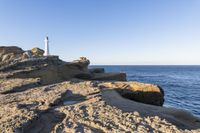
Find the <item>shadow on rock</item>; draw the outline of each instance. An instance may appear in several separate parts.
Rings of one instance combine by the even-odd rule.
[[[32,133],[40,132],[43,133],[47,133],[51,132],[55,125],[61,122],[65,118],[65,114],[55,110],[47,110],[43,112],[38,115],[38,117],[32,120],[27,123],[25,123],[20,129],[16,129],[19,131],[17,132]]]
[[[63,113],[56,110],[57,108],[61,106],[65,106],[79,103],[84,101],[85,99],[85,97],[81,95],[77,94],[73,94],[72,91],[68,90],[61,94],[60,98],[59,98],[52,103],[50,104],[48,109],[43,111],[39,110],[31,110],[37,113],[37,116],[33,119],[28,122],[23,124],[20,128],[17,129],[18,132],[32,133],[39,132],[43,133],[47,133],[51,132],[56,125],[61,122],[62,122],[66,115]],[[35,102],[34,103],[28,104],[19,104],[18,108],[22,109],[28,109],[31,107],[36,106],[40,103]],[[67,101],[67,105],[66,103]]]
[[[122,97],[132,100],[143,103],[152,105],[161,106],[163,105],[164,101],[163,94],[162,94],[159,92],[151,92],[137,91],[133,91],[129,89],[115,89]]]
[[[1,92],[1,94],[9,94],[18,92],[22,92],[36,87],[40,87],[41,85],[41,84],[38,80],[38,82],[26,84],[25,85],[17,86],[8,90]]]
[[[86,97],[79,94],[73,94],[73,92],[69,90],[67,90],[63,93],[62,93],[60,98],[55,101],[55,102],[50,104],[49,106],[53,107],[57,106],[70,105],[71,105],[82,102],[86,100]]]
[[[119,95],[119,93],[117,93],[116,89],[102,89],[102,97],[108,105],[114,106],[118,108],[124,112],[139,112],[140,116],[143,118],[150,117],[154,117],[158,116],[163,119],[165,119],[169,122],[175,125],[179,128],[185,130],[185,129],[192,130],[199,129],[200,127],[200,119],[194,116],[190,113],[180,109],[170,108],[158,106],[151,105],[137,102],[127,99]]]

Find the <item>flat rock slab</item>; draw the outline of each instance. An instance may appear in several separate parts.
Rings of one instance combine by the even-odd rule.
[[[90,132],[94,133],[103,132],[123,132],[141,132],[145,133],[152,132],[191,132],[189,131],[200,132],[200,123],[199,119],[184,111],[175,109],[156,106],[149,105],[136,102],[123,98],[114,89],[103,89],[98,86],[99,82],[93,81],[71,81],[36,87],[13,93],[0,94],[0,132],[40,132],[44,133],[53,132]],[[7,84],[7,88],[17,87],[22,80],[17,79],[15,83],[13,80],[9,87]],[[26,82],[31,82],[30,79]],[[67,100],[68,103],[64,104]],[[74,102],[69,104],[68,105],[69,102]]]

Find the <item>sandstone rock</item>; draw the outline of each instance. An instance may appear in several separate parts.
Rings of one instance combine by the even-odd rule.
[[[89,70],[87,66],[91,63],[87,58],[83,57],[73,62],[65,62],[60,60],[58,56],[36,57],[31,57],[23,52],[17,51],[19,52],[6,52],[0,49],[2,52],[0,58],[5,55],[4,60],[7,64],[0,68],[0,94],[0,132],[78,132],[82,131],[87,132],[183,132],[187,129],[199,132],[200,124],[200,120],[186,112],[172,108],[160,107],[164,101],[164,91],[158,85],[147,84],[135,82],[116,82],[116,80],[126,80],[126,74],[122,73],[104,73],[103,69]],[[113,82],[91,81],[84,81],[78,79],[97,80],[114,80]],[[69,106],[65,103],[69,103],[74,106]],[[174,123],[179,128],[174,128]],[[70,82],[61,82],[68,80]]]
[[[108,82],[106,83],[100,84],[100,87],[103,88],[107,88],[116,89],[122,96],[135,101],[153,105],[162,106],[164,102],[164,92],[162,88],[157,85],[150,84],[146,84],[137,82]]]
[[[25,52],[21,49],[16,47],[13,48],[5,47],[1,50],[4,55],[2,64],[0,64],[0,71],[5,73],[3,74],[8,78],[40,78],[43,84],[47,84],[69,80],[74,78],[91,80],[110,80],[125,81],[126,79],[126,74],[122,73],[109,73],[105,74],[103,68],[98,68],[89,70],[87,66],[91,63],[90,62],[86,57],[80,57],[80,59],[72,62],[65,62],[61,60],[60,60],[58,56],[50,56],[46,57],[42,56],[44,52],[44,51],[38,48],[34,48],[30,51]],[[14,54],[14,53],[18,53],[19,54]],[[16,51],[14,50],[17,49]]]
[[[11,59],[12,57],[13,59],[14,54],[12,53],[8,53],[10,54],[6,54],[2,56],[2,62],[4,62]]]
[[[47,84],[59,82],[72,79],[74,78],[85,79],[89,79],[91,78],[91,74],[88,70],[85,62],[84,61],[78,62],[73,62],[67,63],[60,60],[58,56],[49,56],[47,57],[33,58],[26,60],[22,60],[24,61],[17,62],[8,66],[6,66],[0,69],[0,71],[4,72],[8,72],[7,78],[40,78],[42,83],[43,84]]]
[[[24,52],[22,56],[22,60],[32,58],[32,54],[31,51],[27,51],[25,52]]]
[[[71,63],[76,64],[78,64],[76,65],[80,68],[88,71],[88,66],[90,63],[90,61],[85,57],[80,57],[80,59],[79,60],[75,60]]]
[[[4,46],[0,47],[0,67],[3,67],[12,63],[18,60],[20,60],[21,57],[24,51],[20,48],[18,47],[13,46],[9,46],[7,47]]]
[[[124,73],[93,73],[93,75],[92,80],[96,80],[109,81],[126,81],[126,74]]]
[[[21,48],[14,46],[4,46],[0,47],[0,56],[6,54],[11,53],[16,54],[20,54],[24,52]]]
[[[92,73],[105,73],[105,72],[104,68],[91,68],[88,70]]]
[[[63,132],[70,133],[82,132],[89,133],[97,133],[101,132],[108,133],[140,133],[159,132],[163,133],[167,132],[172,133],[193,132],[200,133],[200,123],[199,119],[185,112],[175,109],[170,109],[170,108],[154,106],[140,103],[125,99],[118,94],[115,90],[101,89],[97,87],[93,87],[91,81],[64,82],[45,86],[31,86],[29,85],[38,81],[34,79],[26,79],[26,81],[19,79],[12,79],[10,80],[5,80],[1,82],[9,90],[13,88],[18,91],[23,85],[24,89],[17,92],[10,91],[10,93],[2,94],[0,96],[0,133],[8,132],[11,133],[15,132],[22,133],[20,132],[48,133],[52,132],[55,133],[59,133]],[[3,91],[4,87],[0,89]],[[160,118],[156,118],[157,115]]]
[[[32,50],[31,48],[32,55],[35,56],[43,56],[44,52],[45,51],[39,48],[33,48]]]
[[[20,54],[21,56],[23,52],[24,52],[21,48],[13,46],[9,46],[7,47],[4,46],[0,47],[0,61],[5,61],[13,59],[19,57]]]

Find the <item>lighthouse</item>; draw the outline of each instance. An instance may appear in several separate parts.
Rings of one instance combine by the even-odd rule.
[[[50,55],[49,50],[49,40],[47,35],[44,41],[45,43],[45,51],[44,56],[49,56]]]

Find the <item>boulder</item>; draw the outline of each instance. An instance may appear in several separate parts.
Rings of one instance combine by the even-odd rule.
[[[114,89],[122,96],[129,99],[139,102],[143,103],[148,104],[159,106],[162,106],[164,102],[164,92],[162,88],[157,85],[141,83],[137,82],[109,82],[100,84],[99,85],[100,88],[105,88]]]
[[[93,75],[92,80],[96,80],[109,81],[126,81],[126,74],[124,73],[93,73]]]
[[[44,52],[45,51],[41,49],[36,47],[36,48],[31,49],[31,52],[33,56],[43,56]]]
[[[91,68],[88,70],[92,73],[105,73],[105,72],[104,68]]]

